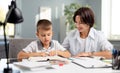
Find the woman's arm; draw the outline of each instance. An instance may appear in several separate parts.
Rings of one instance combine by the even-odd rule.
[[[96,56],[101,56],[106,58],[107,59],[111,59],[112,57],[112,53],[110,51],[106,50],[105,51],[95,52],[91,55]]]
[[[107,59],[111,59],[112,57],[112,55],[110,51],[106,50],[105,51],[95,52],[83,52],[78,54],[72,57],[76,57],[87,56],[98,56],[103,57]]]

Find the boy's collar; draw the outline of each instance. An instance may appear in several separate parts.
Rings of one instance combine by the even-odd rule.
[[[41,41],[39,39],[38,43],[39,42],[38,46],[40,46],[37,48],[41,49],[45,48],[44,47]],[[54,45],[53,41],[51,41],[49,47],[52,48],[54,47]]]

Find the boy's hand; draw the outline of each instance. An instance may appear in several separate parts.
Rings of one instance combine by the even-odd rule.
[[[44,52],[40,52],[39,55],[42,57],[48,56],[48,54]]]
[[[49,51],[49,56],[53,56],[57,54],[57,51],[51,51],[50,53]]]

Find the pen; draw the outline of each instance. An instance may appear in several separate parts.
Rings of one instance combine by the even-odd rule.
[[[40,60],[36,62],[46,62],[51,60],[49,59],[45,59],[47,60]]]
[[[65,62],[60,60],[54,59],[49,59],[49,58],[45,60],[40,60],[36,62],[42,62],[53,61],[58,61]]]

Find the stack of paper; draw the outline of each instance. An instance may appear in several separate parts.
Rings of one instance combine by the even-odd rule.
[[[74,58],[72,62],[83,67],[88,68],[104,68],[105,66],[105,68],[113,66],[109,63],[106,63],[100,60],[95,59],[93,58],[85,57],[81,57],[79,58]]]
[[[44,68],[44,69],[51,66],[48,62],[33,62],[28,61],[24,62],[15,62],[13,63],[14,65],[19,67],[20,68],[25,69],[28,70],[26,69],[33,70],[39,69],[39,70]]]

